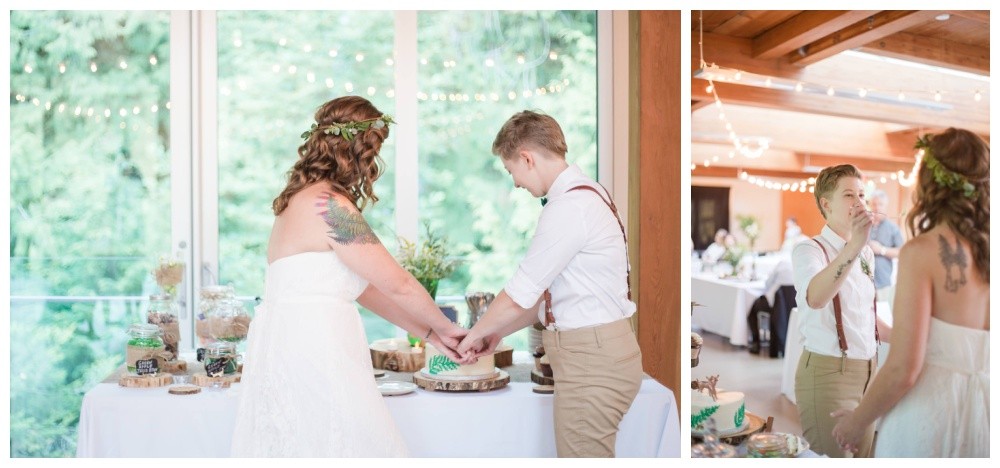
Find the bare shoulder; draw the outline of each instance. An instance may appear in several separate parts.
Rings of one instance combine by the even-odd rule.
[[[325,224],[327,231],[327,237],[338,245],[380,244],[380,241],[356,206],[344,196],[329,190],[318,192],[315,197],[314,207],[316,216]]]

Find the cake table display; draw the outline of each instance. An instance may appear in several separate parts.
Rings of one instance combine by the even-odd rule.
[[[413,374],[413,381],[422,388],[433,391],[489,391],[505,387],[511,381],[508,373],[497,368],[493,355],[482,356],[475,364],[461,365],[451,360],[432,345],[428,344],[425,353],[425,364],[423,368]]]

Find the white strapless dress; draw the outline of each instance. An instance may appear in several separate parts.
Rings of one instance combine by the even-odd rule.
[[[990,431],[990,356],[990,331],[978,330],[951,324],[932,317],[923,369],[914,387],[884,417],[879,427],[875,450],[875,457],[989,457]]]
[[[301,253],[277,260],[267,267],[264,302],[258,306],[250,328],[241,384],[234,386],[240,393],[231,453],[232,457],[391,457],[408,455],[404,442],[376,385],[367,340],[355,301],[367,286],[367,282],[344,265],[333,251]]]

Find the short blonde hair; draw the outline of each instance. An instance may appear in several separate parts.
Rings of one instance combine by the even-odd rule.
[[[814,191],[814,195],[821,214],[825,220],[827,216],[821,204],[820,199],[827,196],[836,189],[839,180],[845,177],[855,177],[859,179],[863,178],[862,174],[858,168],[853,165],[847,164],[824,168],[817,177]]]
[[[529,110],[525,110],[514,115],[507,120],[497,134],[492,147],[492,153],[505,159],[512,159],[524,146],[532,146],[543,149],[563,158],[568,150],[562,130],[554,118],[545,114]]]

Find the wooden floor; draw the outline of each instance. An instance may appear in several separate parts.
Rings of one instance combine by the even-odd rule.
[[[744,348],[732,346],[726,338],[706,332],[701,332],[704,342],[700,357],[699,365],[691,370],[691,379],[704,379],[710,375],[719,375],[718,388],[723,389],[741,391],[745,394],[746,411],[766,419],[769,415],[774,417],[773,432],[802,433],[796,407],[781,392],[781,385],[783,358],[768,358],[766,348],[758,355],[751,354]]]

